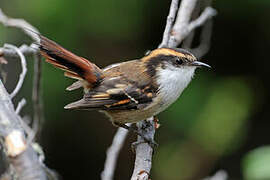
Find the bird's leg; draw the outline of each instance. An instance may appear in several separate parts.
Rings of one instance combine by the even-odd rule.
[[[154,141],[155,140],[149,138],[145,136],[143,136],[145,135],[141,133],[133,126],[128,126],[125,124],[114,122],[113,123],[114,125],[120,127],[121,127],[128,130],[129,131],[136,134],[137,135],[141,136],[145,141],[146,142],[150,145],[153,149],[159,145]]]

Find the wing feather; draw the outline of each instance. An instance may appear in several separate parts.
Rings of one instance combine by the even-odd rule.
[[[128,87],[121,90],[121,92],[119,89],[117,94],[111,93],[113,94],[107,93],[109,92],[113,92],[116,90],[112,90],[108,89],[103,93],[94,93],[86,94],[83,99],[80,100],[76,102],[70,104],[65,107],[67,109],[90,109],[111,110],[121,110],[140,109],[144,107],[151,102],[152,102],[153,98],[156,94],[153,87],[149,86],[145,87],[146,88],[139,89],[135,86],[133,85]]]
[[[102,82],[96,87],[84,95],[83,99],[68,105],[64,108],[71,109],[88,109],[111,110],[122,110],[141,109],[145,107],[152,102],[155,97],[157,93],[157,87],[156,83],[152,81],[154,79],[143,72],[141,72],[141,63],[135,61],[126,62],[112,67],[104,71],[106,76]],[[126,76],[128,73],[128,77]]]

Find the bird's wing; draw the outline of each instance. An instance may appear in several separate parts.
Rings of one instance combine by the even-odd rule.
[[[157,86],[152,82],[152,78],[140,70],[141,68],[138,67],[136,62],[132,61],[132,67],[116,67],[116,69],[111,69],[109,74],[112,75],[111,77],[107,76],[99,86],[91,90],[89,93],[85,94],[84,98],[76,102],[70,104],[65,107],[67,109],[90,109],[113,110],[122,110],[137,109],[141,109],[145,107],[150,103],[156,95],[157,90]],[[129,76],[125,77],[126,73],[125,70],[129,70]],[[128,66],[129,62],[128,63],[123,66]]]

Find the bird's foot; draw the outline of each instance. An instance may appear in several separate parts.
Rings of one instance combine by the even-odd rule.
[[[150,147],[151,145],[152,149],[154,149],[158,147],[158,144],[151,138],[147,137],[143,134],[139,132],[136,128],[137,127],[132,126],[128,126],[128,125],[115,122],[114,121],[114,125],[116,125],[116,126],[124,128],[131,132],[132,132],[141,137],[142,137],[143,140],[138,141],[133,143],[132,144],[131,146],[133,151],[135,152],[136,146],[142,143],[148,143]]]

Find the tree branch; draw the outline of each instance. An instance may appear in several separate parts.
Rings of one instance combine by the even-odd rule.
[[[4,26],[11,27],[15,27],[20,29],[24,31],[24,33],[28,35],[30,37],[36,42],[39,42],[40,40],[40,39],[37,33],[39,33],[39,31],[33,26],[27,22],[23,19],[20,19],[10,18],[4,14],[2,10],[0,8],[0,24],[1,22]]]
[[[18,49],[22,54],[27,55],[33,55],[35,60],[34,63],[35,63],[34,68],[33,89],[32,99],[33,103],[34,111],[32,126],[34,135],[32,133],[33,139],[37,133],[38,137],[41,131],[41,126],[44,118],[43,117],[43,106],[42,102],[41,85],[41,75],[42,66],[41,57],[39,51],[39,49],[36,44],[32,43],[31,46],[23,45],[15,51],[15,48],[11,49],[5,48],[0,48],[0,58],[1,56],[10,57],[17,57],[18,55]],[[33,26],[27,22],[25,20],[21,19],[10,18],[4,14],[2,10],[0,8],[0,23],[8,27],[15,27],[21,29],[27,35],[31,38],[36,42],[39,43],[40,39],[38,35],[39,31]],[[18,82],[17,86],[21,85]]]
[[[16,46],[8,44],[6,44],[5,43],[4,48],[12,49],[19,55],[21,62],[22,71],[19,77],[19,80],[15,88],[11,94],[10,93],[11,98],[14,98],[21,88],[25,78],[27,72],[26,61],[26,60],[23,54]]]
[[[111,146],[108,148],[106,158],[103,172],[101,174],[101,180],[113,180],[114,172],[116,167],[116,163],[118,158],[119,153],[122,148],[124,144],[124,142],[128,134],[128,132],[127,130],[122,128],[118,128],[116,133],[113,139]],[[127,124],[127,126],[130,126],[130,124]]]
[[[42,163],[43,160],[39,156],[41,150],[33,149],[35,143],[32,142],[36,132],[31,129],[18,115],[25,102],[25,100],[20,101],[15,112],[12,102],[10,98],[15,96],[22,86],[26,72],[26,61],[24,55],[35,55],[36,60],[35,64],[33,90],[34,118],[34,130],[38,128],[39,123],[42,116],[42,109],[40,88],[41,70],[41,61],[38,48],[36,44],[32,44],[31,46],[23,45],[19,48],[12,45],[6,45],[2,48],[0,48],[0,56],[9,57],[17,57],[21,58],[22,70],[17,86],[10,96],[9,96],[4,87],[0,79],[0,135],[4,140],[2,144],[6,149],[6,155],[9,159],[9,162],[12,166],[17,176],[22,180],[44,180],[48,177],[51,179],[57,179],[57,176]],[[40,39],[39,38],[37,29],[23,19],[15,19],[7,17],[0,8],[0,23],[8,27],[15,27],[23,30],[25,34],[32,38],[35,42],[39,43]],[[28,134],[27,141],[23,134]]]
[[[35,63],[34,64],[34,71],[33,88],[32,99],[34,106],[33,125],[32,125],[34,133],[35,133],[37,138],[39,139],[42,128],[44,120],[43,111],[43,106],[42,97],[41,86],[42,68],[42,61],[41,56],[39,53],[35,53],[37,54],[34,54]]]
[[[196,5],[197,1],[198,0],[182,0],[180,5],[176,20],[172,31],[172,36],[170,37],[169,44],[170,47],[176,47],[189,33],[187,29],[192,13]]]
[[[198,18],[191,22],[190,21],[192,13],[193,12],[197,2],[197,0],[182,0],[180,6],[177,16],[177,18],[172,31],[172,35],[170,38],[169,43],[169,47],[177,47],[189,34],[191,32],[196,28],[204,24],[207,19],[211,18],[217,14],[216,10],[210,7],[206,8],[201,14]]]
[[[36,44],[31,44],[31,46],[29,46],[24,44],[22,45],[18,48],[25,56],[32,55],[38,52],[37,51],[36,49],[38,49]],[[4,48],[0,48],[0,57],[2,56],[6,57],[15,58],[19,57],[19,56],[15,50],[13,49]]]
[[[22,120],[15,111],[9,95],[5,89],[0,79],[0,135],[4,140],[2,145],[6,150],[6,155],[14,168],[16,175],[22,180],[46,180],[46,175],[43,170],[43,166],[39,160],[38,162],[38,156],[35,151],[30,147],[32,146],[27,146],[24,135],[24,130],[20,125]]]
[[[152,158],[153,150],[152,148],[142,137],[138,136],[137,138],[137,142],[135,142],[135,148],[136,156],[134,168],[131,180],[148,180],[149,178],[150,172],[152,165]],[[137,123],[138,131],[146,137],[150,139],[154,140],[155,130],[155,123],[153,117],[152,117],[148,119]]]
[[[188,32],[190,32],[194,30],[196,28],[203,25],[207,20],[211,18],[217,14],[216,10],[211,7],[207,7],[198,18],[193,21],[189,23],[188,28]]]
[[[199,43],[198,47],[194,48],[191,49],[192,53],[199,59],[203,56],[209,51],[211,43],[211,38],[213,22],[211,21],[209,21],[205,23],[202,30],[200,37],[200,45]]]
[[[171,32],[176,15],[178,8],[179,0],[172,0],[170,7],[169,14],[167,18],[166,26],[164,31],[162,41],[160,45],[159,44],[159,48],[164,47],[166,47],[168,44],[170,37]]]
[[[19,114],[21,110],[26,104],[26,100],[23,98],[18,104],[16,108],[16,111],[15,111],[19,116]]]

